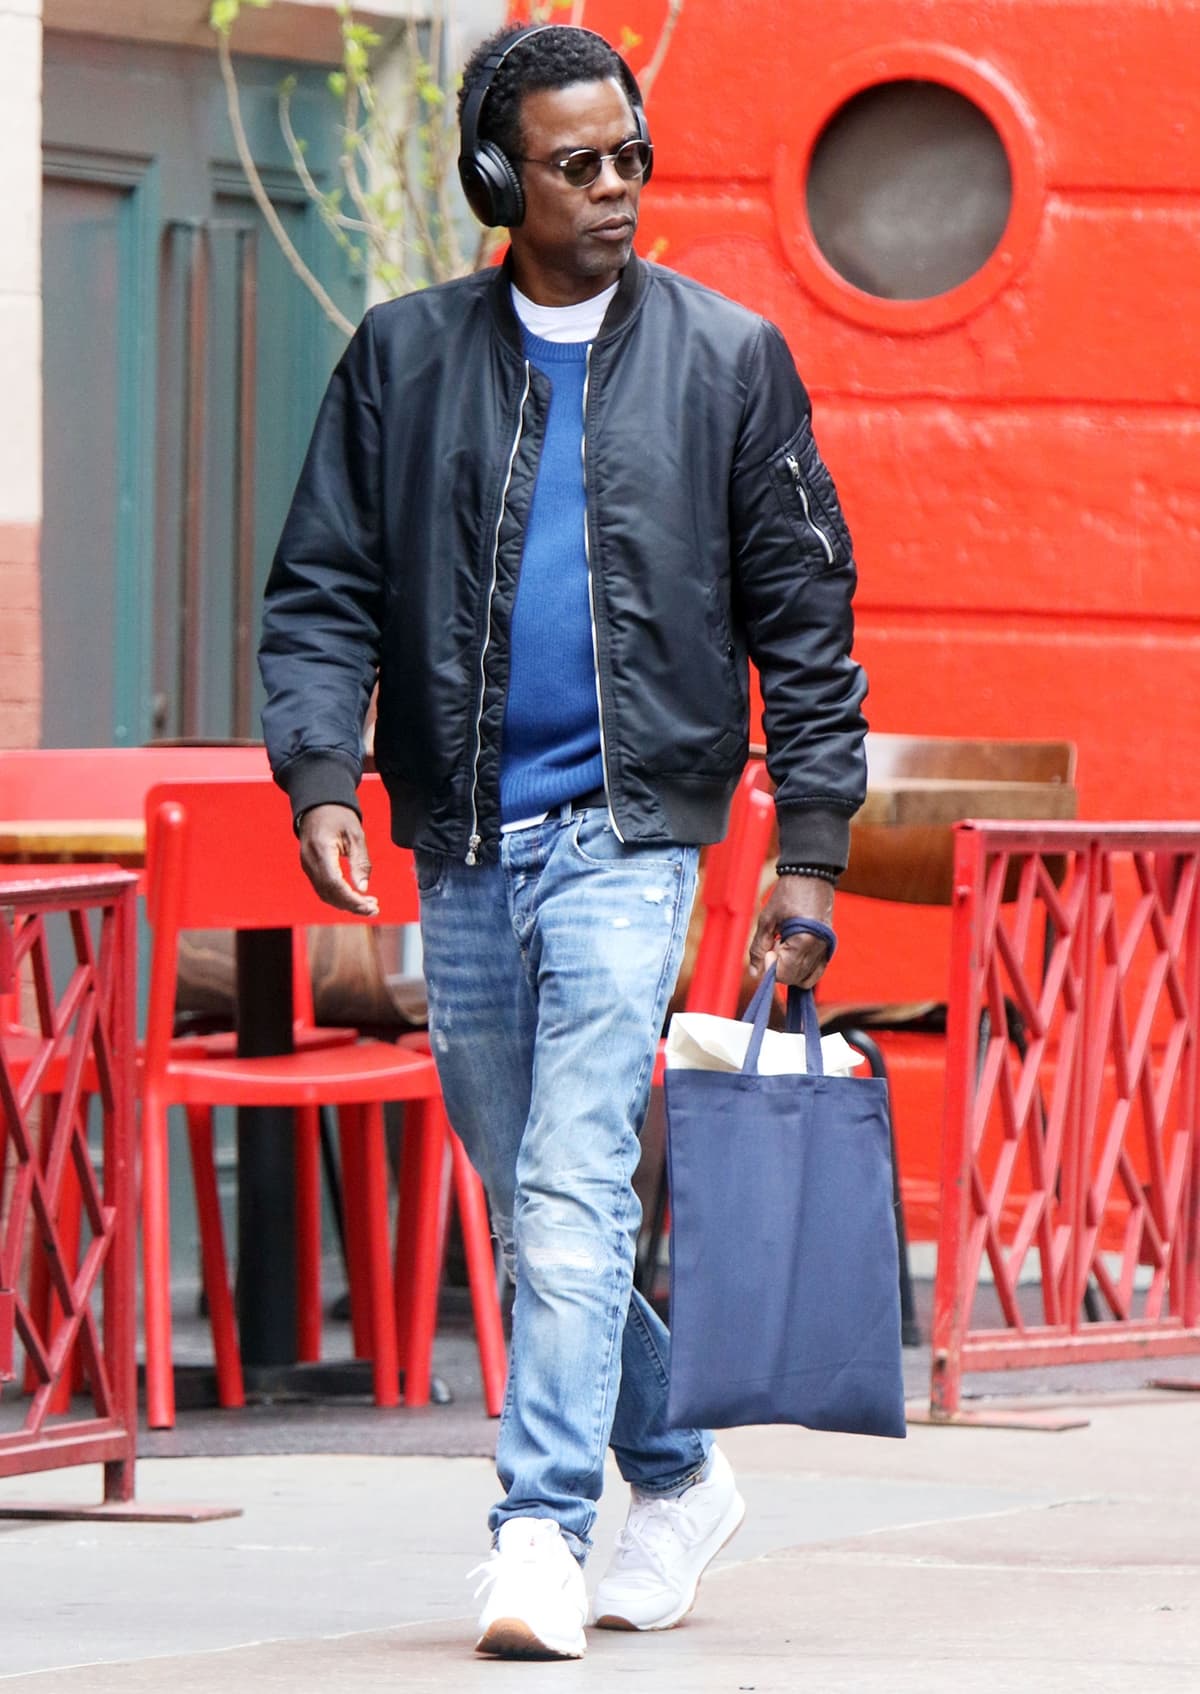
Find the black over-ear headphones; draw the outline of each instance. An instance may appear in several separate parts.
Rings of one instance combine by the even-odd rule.
[[[500,65],[517,46],[548,28],[575,28],[580,26],[543,24],[523,27],[498,45],[483,64],[463,107],[458,171],[465,196],[476,217],[486,226],[516,227],[524,220],[525,196],[517,167],[494,141],[479,141],[478,129],[483,107]],[[632,109],[639,140],[649,143],[649,132],[638,84],[621,57],[617,55],[621,78]],[[651,177],[652,159],[641,180],[645,184]],[[603,41],[596,31],[580,30]]]

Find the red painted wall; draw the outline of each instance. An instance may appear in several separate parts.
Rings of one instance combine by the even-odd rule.
[[[1137,0],[688,0],[648,107],[656,148],[655,178],[644,197],[640,249],[764,312],[782,327],[814,398],[817,434],[844,498],[859,561],[858,651],[872,679],[867,711],[874,728],[905,733],[1070,738],[1078,744],[1081,816],[1186,818],[1200,815],[1200,109],[1200,2]],[[804,187],[811,150],[831,114],[863,87],[904,77],[946,82],[983,108],[1003,138],[1013,176],[1013,211],[998,250],[967,284],[930,302],[888,302],[856,292],[824,262],[808,229]],[[842,948],[828,984],[832,999],[914,998],[944,993],[946,916],[841,897]],[[898,1059],[897,1110],[907,1173],[918,1186],[936,1178],[941,1050],[931,1044]],[[640,69],[660,31],[666,0],[589,0],[584,20],[617,42],[629,27],[644,39],[628,55]]]

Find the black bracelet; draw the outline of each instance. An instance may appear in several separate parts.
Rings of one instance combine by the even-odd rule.
[[[842,871],[831,866],[822,864],[799,864],[780,861],[775,866],[777,876],[804,876],[818,879],[836,885]]]

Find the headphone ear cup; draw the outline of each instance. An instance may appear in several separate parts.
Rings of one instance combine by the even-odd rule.
[[[485,225],[490,224],[490,195],[486,184],[481,178],[476,161],[463,154],[458,161],[458,171],[460,183],[469,207],[476,218]]]
[[[639,138],[651,146],[649,161],[640,182],[643,187],[648,184],[653,174],[654,162],[654,156],[649,133],[644,114],[639,107],[637,114],[639,123]]]
[[[479,144],[470,158],[460,158],[459,165],[460,180],[469,205],[480,222],[489,227],[515,227],[523,221],[525,209],[524,194],[518,173],[509,159],[499,147],[489,141]]]
[[[525,198],[522,184],[518,170],[504,152],[493,142],[484,142],[479,152],[486,157],[494,172],[497,188],[494,202],[497,225],[509,228],[519,226],[523,222],[525,214]]]
[[[632,86],[630,98],[638,133],[638,139],[648,145],[652,145],[647,119],[636,82],[630,77]],[[653,151],[651,151],[650,160],[641,180],[643,186],[649,182],[653,172]]]

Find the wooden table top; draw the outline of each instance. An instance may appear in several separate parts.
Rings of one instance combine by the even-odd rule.
[[[128,865],[140,865],[145,861],[146,835],[144,819],[7,820],[0,817],[0,859],[12,862],[47,862],[114,861]]]

